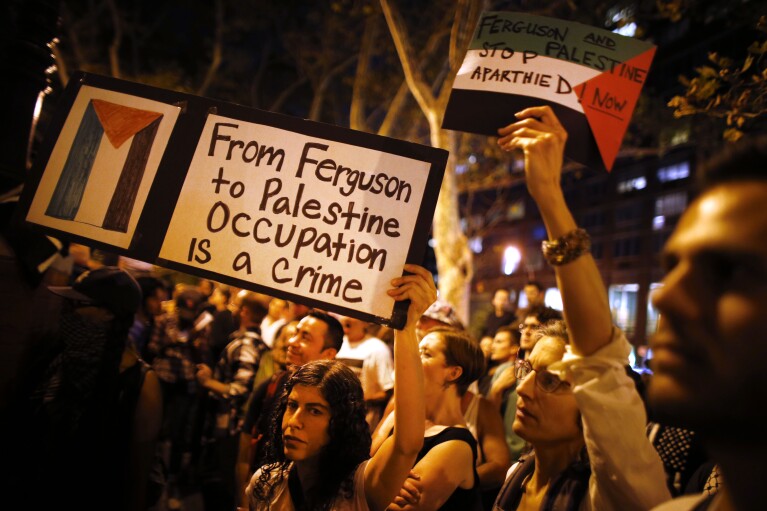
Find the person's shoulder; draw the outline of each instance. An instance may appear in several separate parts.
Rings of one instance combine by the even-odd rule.
[[[365,347],[369,353],[374,354],[378,356],[383,356],[387,358],[392,358],[392,353],[390,348],[384,341],[379,338],[375,337],[370,337],[364,341]]]

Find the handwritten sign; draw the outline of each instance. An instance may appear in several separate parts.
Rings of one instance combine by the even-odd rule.
[[[405,262],[421,262],[448,153],[414,144],[93,75],[81,75],[56,121],[61,127],[48,142],[22,200],[26,222],[60,236],[167,267],[364,319],[398,327],[404,324],[406,309],[386,295],[391,279],[401,275]],[[109,114],[122,120],[108,121]]]
[[[409,245],[429,173],[430,163],[330,140],[294,134],[283,130],[210,114],[203,130],[160,254],[161,259],[194,266],[298,295],[310,296],[346,307],[361,307],[379,317],[391,312],[394,302],[375,291],[387,289],[392,278],[400,275],[407,255],[401,244]]]
[[[652,44],[578,23],[527,14],[504,12],[487,12],[482,15],[476,27],[474,38],[456,78],[443,122],[442,127],[496,136],[497,129],[513,122],[515,113],[529,106],[550,105],[568,131],[567,155],[575,160],[595,168],[611,170],[646,77],[656,49]]]

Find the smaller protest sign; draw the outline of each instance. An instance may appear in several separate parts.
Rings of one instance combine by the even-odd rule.
[[[386,293],[393,278],[400,276],[406,263],[421,263],[447,157],[447,151],[99,76],[82,74],[70,85],[21,198],[21,216],[31,225],[58,236],[173,269],[366,320],[402,328],[406,315],[406,304],[394,302]]]
[[[498,129],[514,121],[514,113],[531,106],[550,105],[569,134],[565,154],[575,160],[593,168],[611,169],[617,155],[656,50],[652,44],[579,23],[521,13],[503,12],[486,12],[481,16],[463,64],[456,77],[443,121],[443,127],[495,136]]]

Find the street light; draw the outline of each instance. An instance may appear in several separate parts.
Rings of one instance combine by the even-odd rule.
[[[503,273],[506,275],[511,275],[518,267],[521,260],[521,253],[516,247],[512,246],[508,246],[504,251],[503,260]]]

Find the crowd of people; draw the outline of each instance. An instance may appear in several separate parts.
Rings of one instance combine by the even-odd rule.
[[[6,497],[29,508],[120,509],[181,509],[183,492],[200,491],[206,510],[516,510],[764,510],[760,482],[767,481],[763,462],[767,377],[760,366],[767,352],[767,217],[758,212],[767,201],[767,138],[743,141],[704,168],[701,193],[685,213],[663,252],[668,274],[653,301],[662,314],[659,330],[652,340],[654,373],[646,389],[627,364],[631,345],[612,321],[605,286],[590,251],[590,239],[568,209],[560,183],[567,134],[549,107],[532,107],[516,114],[515,121],[499,130],[498,143],[503,150],[524,152],[526,185],[540,212],[548,234],[542,255],[555,271],[564,311],[544,306],[542,286],[532,280],[524,288],[528,307],[510,312],[508,290],[497,290],[480,339],[472,338],[450,304],[438,299],[433,276],[421,266],[405,265],[405,276],[392,280],[388,294],[396,301],[409,301],[404,329],[392,330],[290,301],[205,280],[193,285],[172,285],[158,277],[108,265],[85,267],[66,285],[48,287],[62,301],[57,329],[39,339],[5,410],[2,428]]]

